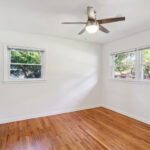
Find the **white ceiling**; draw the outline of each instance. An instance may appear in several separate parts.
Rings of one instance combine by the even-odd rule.
[[[134,34],[145,30],[150,29],[150,0],[0,0],[0,30],[10,30],[22,32],[51,35],[56,36],[73,39],[82,40],[99,43],[104,43]],[[87,13],[86,6],[93,6],[97,13],[97,19],[113,17],[120,16],[126,16],[126,22],[120,22],[109,24],[103,25],[110,30],[110,34],[104,34],[106,33],[99,32],[93,35],[86,33],[82,35],[78,35],[78,33],[85,25],[62,25],[61,22],[68,21],[87,21]]]

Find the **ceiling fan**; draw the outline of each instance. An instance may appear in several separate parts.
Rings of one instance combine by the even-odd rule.
[[[125,17],[123,17],[110,18],[98,20],[96,18],[96,12],[93,7],[87,7],[87,10],[88,18],[87,22],[64,22],[61,24],[82,24],[86,26],[78,33],[80,35],[86,31],[89,33],[95,33],[99,30],[105,33],[109,33],[109,30],[108,30],[100,24],[104,24],[120,21],[124,21],[125,19]]]

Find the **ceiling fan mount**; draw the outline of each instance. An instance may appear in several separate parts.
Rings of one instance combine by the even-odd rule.
[[[109,33],[109,30],[108,30],[100,24],[114,23],[112,22],[124,21],[125,19],[125,17],[123,17],[110,18],[98,20],[96,18],[96,12],[93,7],[87,7],[87,10],[88,18],[87,22],[64,22],[61,24],[82,24],[86,26],[78,33],[80,35],[86,31],[89,33],[95,33],[99,30],[105,33]]]

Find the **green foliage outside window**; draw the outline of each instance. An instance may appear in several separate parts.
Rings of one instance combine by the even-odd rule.
[[[11,53],[11,63],[17,63],[32,64],[40,64],[41,60],[41,57],[40,52],[36,51],[35,52],[33,51],[26,51],[16,50],[12,50]]]
[[[13,78],[41,78],[41,52],[37,51],[33,51],[25,50],[27,51],[19,50],[11,50],[11,59],[10,72],[10,76]]]
[[[144,64],[143,69],[144,75],[144,79],[150,79],[150,49],[146,49],[148,50],[144,50],[143,53],[143,62]]]
[[[130,53],[125,53],[117,54],[113,56],[114,68],[114,77],[117,78],[135,78],[135,62],[136,56],[135,52],[128,52]]]

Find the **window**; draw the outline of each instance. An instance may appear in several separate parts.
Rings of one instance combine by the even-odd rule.
[[[43,55],[44,51],[42,50],[23,48],[7,47],[8,57],[8,64],[7,62],[8,66],[7,69],[8,79],[12,81],[15,80],[35,80],[43,79]]]
[[[121,80],[125,79],[134,81],[150,81],[150,48],[148,47],[144,48],[135,49],[134,51],[127,52],[115,53],[114,52],[111,56],[112,60],[112,78],[115,79],[121,79]]]
[[[142,55],[141,61],[142,59],[142,66],[141,64],[142,69],[141,67],[142,73],[142,79],[145,80],[150,80],[150,48],[146,49],[143,49],[141,52],[141,57]]]
[[[132,52],[128,52],[124,53],[114,54],[112,55],[113,61],[113,78],[120,79],[135,79],[136,77],[135,69],[136,63],[136,52],[134,51]]]

